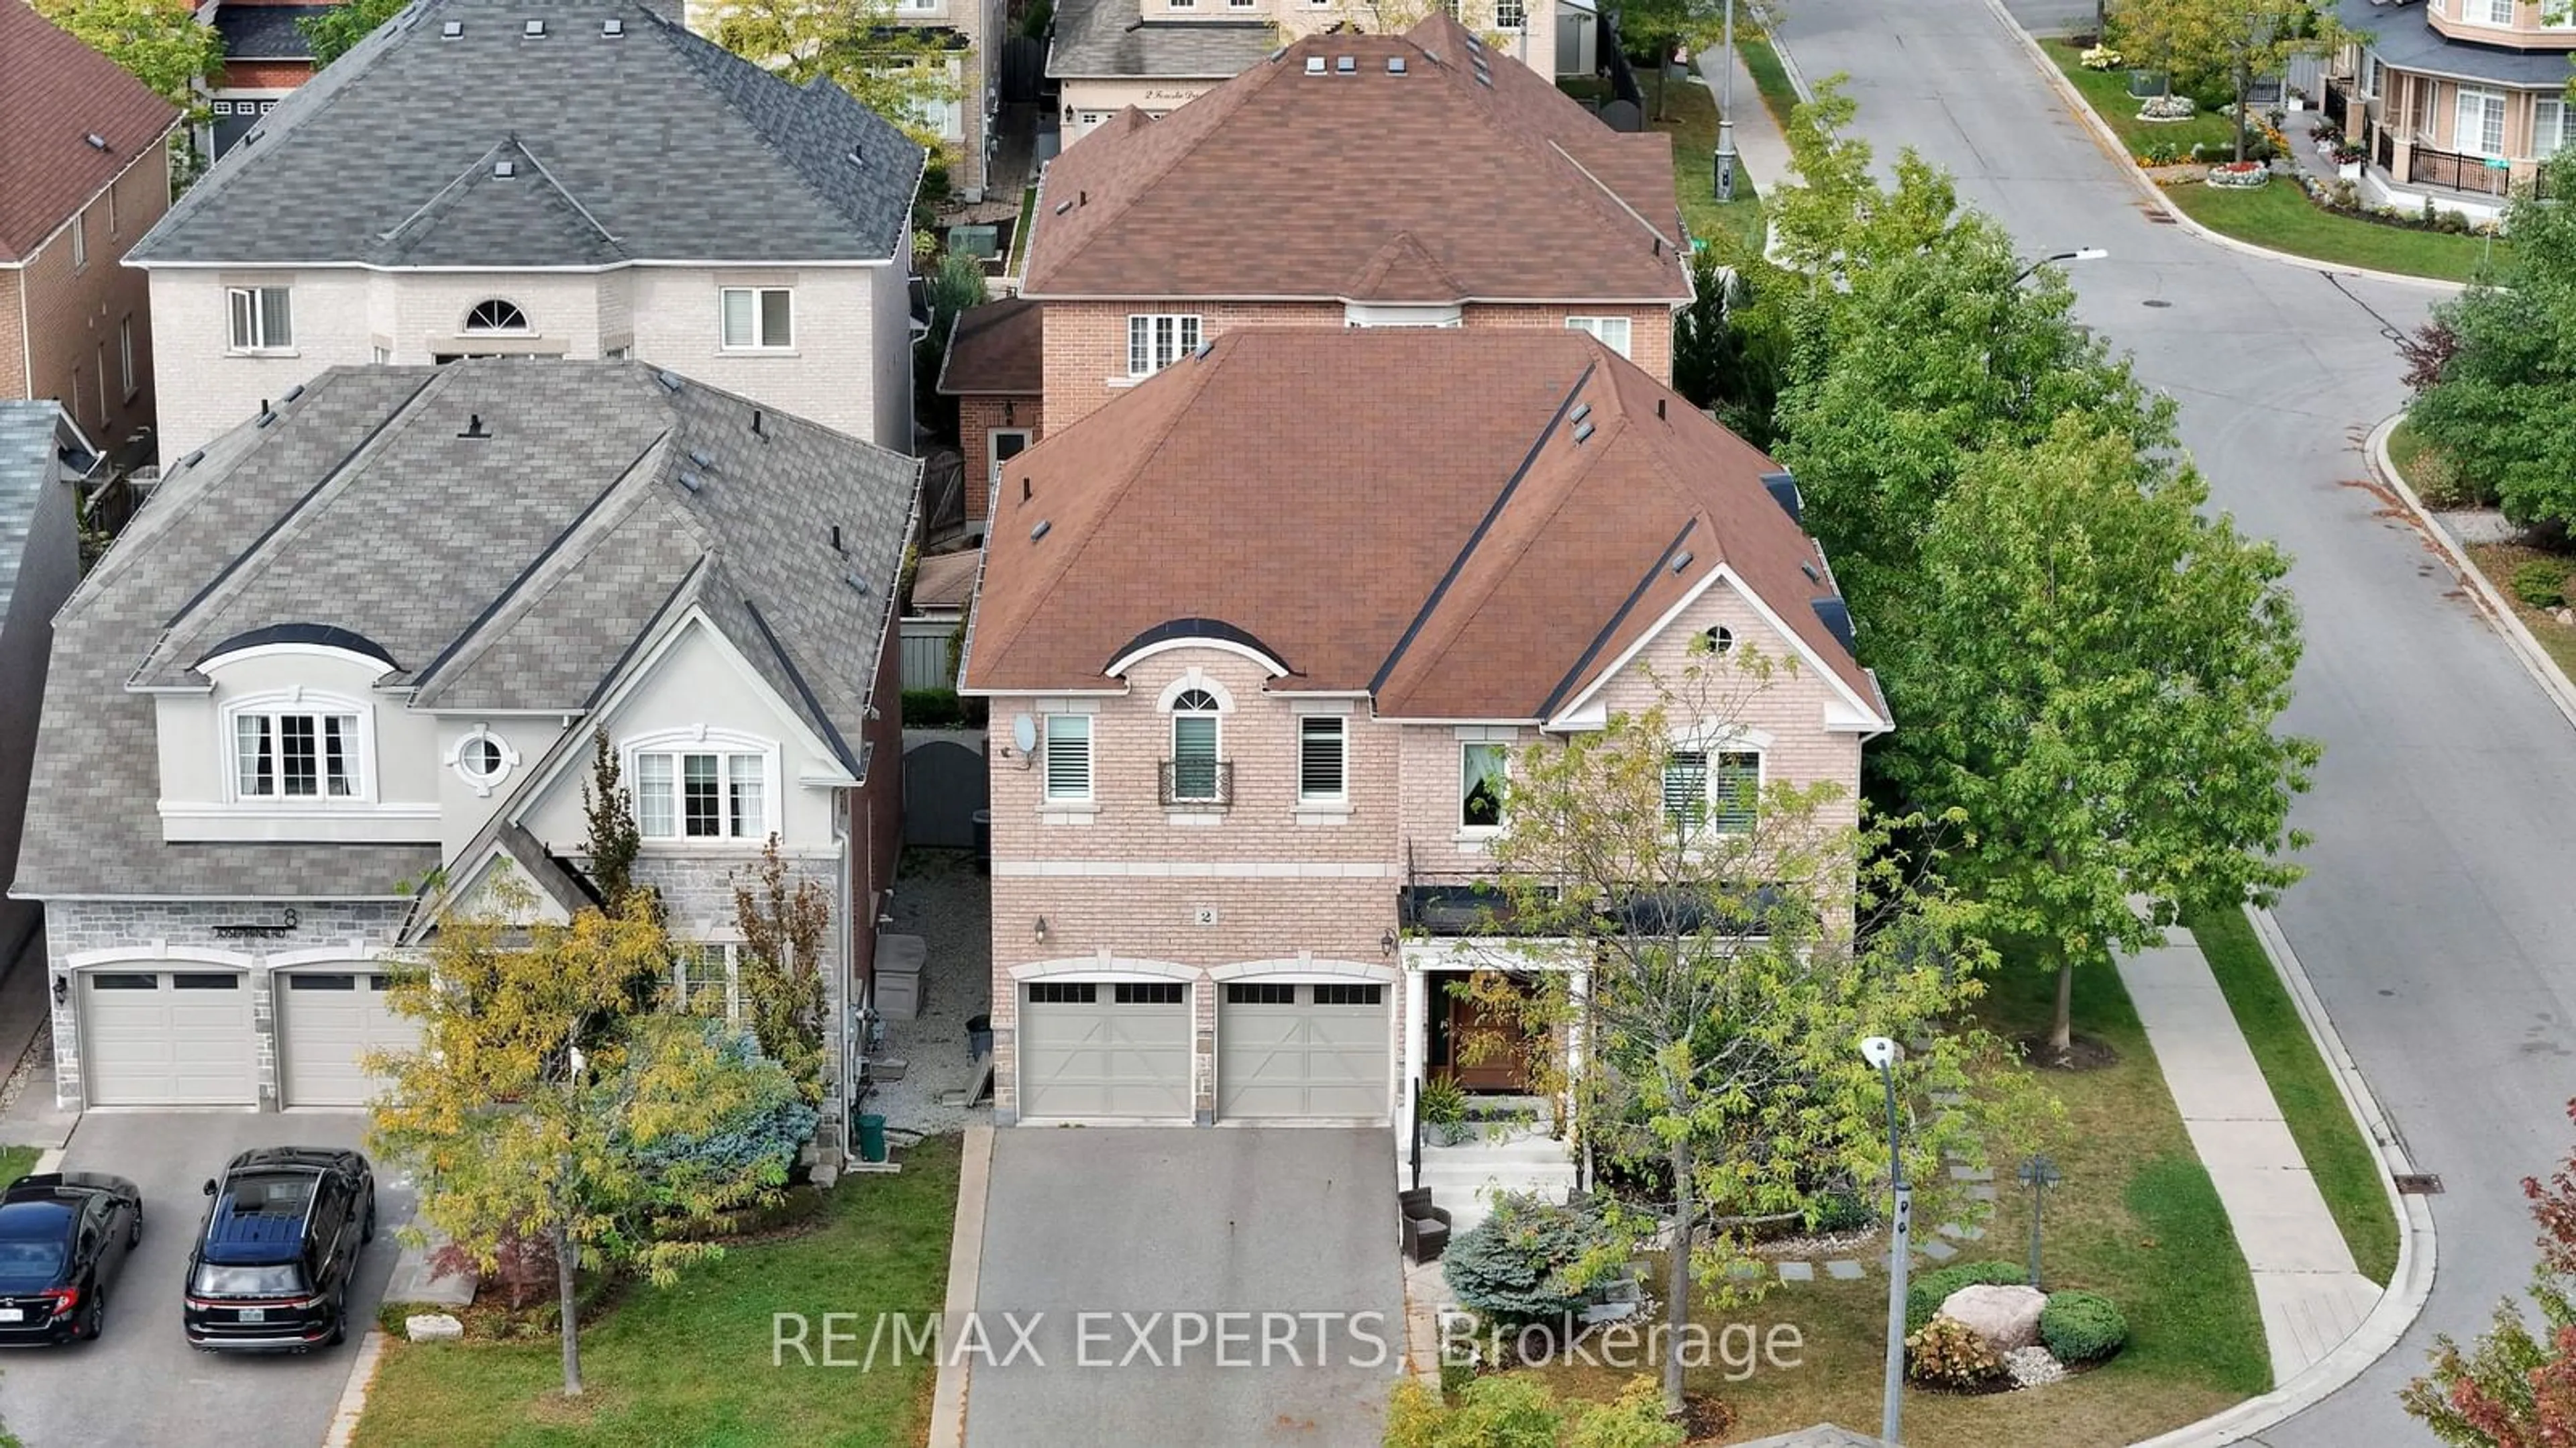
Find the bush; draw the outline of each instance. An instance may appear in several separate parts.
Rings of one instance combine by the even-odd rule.
[[[655,1183],[657,1196],[668,1206],[675,1206],[695,1188],[710,1184],[753,1183],[771,1193],[785,1185],[800,1150],[813,1138],[820,1116],[804,1099],[785,1068],[761,1055],[756,1040],[748,1032],[731,1035],[720,1048],[729,1065],[752,1074],[751,1097],[744,1106],[705,1134],[660,1136],[631,1146],[634,1160]],[[636,1059],[629,1069],[651,1070],[650,1059]]]
[[[2123,1316],[2108,1298],[2082,1290],[2067,1290],[2049,1294],[2039,1324],[2040,1337],[2051,1353],[2064,1363],[2073,1364],[2097,1361],[2113,1355],[2124,1345],[2128,1330]]]
[[[2164,166],[2176,164],[2181,160],[2183,153],[2176,143],[2169,139],[2159,138],[2148,143],[2143,147],[2142,158],[2148,166]]]
[[[2017,1263],[1991,1261],[1978,1263],[1960,1263],[1933,1271],[1909,1282],[1907,1301],[1907,1331],[1911,1333],[1919,1330],[1931,1321],[1949,1296],[1965,1287],[1980,1285],[2025,1285],[2029,1281],[2025,1268]]]
[[[2526,562],[2518,567],[2512,576],[2511,585],[2515,596],[2527,605],[2537,609],[2550,609],[2565,605],[2569,570],[2566,562],[2549,559],[2539,559]]]
[[[961,698],[952,688],[907,689],[902,692],[901,721],[907,728],[983,728],[989,717],[989,701],[981,697]]]
[[[1869,1226],[1876,1220],[1873,1200],[1869,1196],[1846,1185],[1838,1185],[1810,1194],[1807,1203],[1809,1230],[1826,1235],[1855,1231]]]
[[[1652,1378],[1642,1375],[1631,1378],[1616,1400],[1607,1404],[1572,1404],[1564,1448],[1676,1448],[1687,1440],[1685,1426],[1665,1417],[1660,1385]]]
[[[1479,1377],[1460,1388],[1451,1404],[1411,1379],[1398,1384],[1389,1403],[1385,1448],[1560,1448],[1677,1448],[1685,1439],[1684,1427],[1663,1417],[1660,1389],[1651,1377],[1632,1377],[1613,1403],[1559,1402],[1543,1380],[1520,1374]]]
[[[428,1254],[427,1263],[434,1275],[442,1276],[471,1273],[478,1277],[478,1293],[485,1288],[498,1286],[508,1311],[518,1312],[558,1292],[557,1258],[549,1236],[509,1233],[495,1243],[492,1262],[488,1270],[472,1251],[449,1239]]]
[[[1551,1203],[1535,1194],[1503,1194],[1490,1217],[1450,1243],[1443,1258],[1445,1279],[1463,1306],[1508,1324],[1550,1321],[1583,1307],[1587,1292],[1568,1281],[1568,1273],[1606,1238],[1598,1221],[1581,1207]]]
[[[2125,59],[2119,51],[2107,46],[2098,45],[2080,52],[2079,63],[2083,68],[2096,71],[2108,71],[2121,68],[2126,64]]]
[[[1905,1339],[1908,1378],[1921,1385],[1964,1391],[1980,1390],[2001,1381],[2006,1369],[1999,1358],[1976,1331],[1953,1319],[1936,1316]]]

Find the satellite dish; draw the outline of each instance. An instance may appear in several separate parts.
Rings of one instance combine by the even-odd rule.
[[[1033,752],[1037,746],[1037,732],[1034,719],[1029,714],[1019,714],[1013,720],[1013,737],[1016,747],[1024,754]]]

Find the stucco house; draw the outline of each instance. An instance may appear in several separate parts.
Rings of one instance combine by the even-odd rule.
[[[2337,17],[2368,39],[2346,49],[2328,65],[2323,103],[2328,113],[2366,153],[2362,184],[2368,201],[2414,210],[2426,202],[2482,218],[2498,214],[2507,193],[2534,185],[2541,161],[2576,146],[2576,103],[2566,95],[2576,51],[2576,7],[2559,0],[2340,0]]]
[[[23,4],[0,6],[0,399],[53,399],[70,413],[86,436],[114,457],[139,462],[151,457],[155,402],[152,313],[144,279],[119,263],[169,207],[170,143],[181,113],[116,65]]]
[[[677,969],[677,987],[734,997],[732,881],[775,834],[794,871],[826,889],[834,918],[823,980],[836,1024],[865,999],[875,920],[899,838],[898,741],[892,599],[918,498],[919,463],[746,398],[639,363],[473,361],[447,366],[336,366],[170,466],[157,492],[59,614],[14,897],[45,902],[62,1105],[353,1106],[373,1091],[361,1053],[406,1040],[379,989],[387,958],[432,931],[441,902],[498,902],[497,877],[513,876],[541,916],[564,919],[588,899],[582,793],[602,733],[619,758],[643,837],[636,878],[659,889],[674,933],[698,946]],[[849,1098],[853,1061],[841,1030],[830,1033],[827,1123]]]
[[[1662,382],[1670,379],[1671,316],[1693,293],[1668,139],[1613,131],[1535,72],[1488,47],[1443,13],[1400,35],[1322,34],[1300,40],[1161,120],[1130,109],[1069,150],[1044,173],[1020,295],[1044,306],[1044,426],[1060,430],[1207,342],[1240,327],[1452,327],[1588,332]]]
[[[1551,0],[1467,0],[1445,6],[1363,0],[1066,0],[1056,8],[1046,74],[1059,83],[1061,144],[1067,148],[1129,107],[1160,117],[1259,64],[1283,41],[1334,30],[1386,33],[1402,32],[1427,15],[1445,14],[1478,34],[1491,49],[1547,77],[1591,73],[1589,43],[1561,47],[1560,26],[1571,32],[1591,19]]]
[[[79,579],[78,490],[100,465],[93,447],[57,404],[50,401],[0,400],[0,879],[7,879],[16,864],[50,650],[52,617]],[[42,969],[26,952],[41,943],[42,910],[34,901],[0,898],[0,976],[15,968]]]
[[[187,452],[329,366],[433,363],[464,357],[647,359],[884,447],[911,450],[910,214],[925,154],[898,130],[827,82],[797,88],[633,0],[423,0],[384,25],[261,119],[134,249],[160,319],[164,456]]]
[[[1474,1076],[1454,1048],[1472,1007],[1444,988],[1472,966],[1441,936],[1474,926],[1458,895],[1495,878],[1496,790],[1516,744],[1591,729],[1653,701],[1648,669],[1676,678],[1697,641],[1795,663],[1713,737],[1676,740],[1665,790],[1718,821],[1753,781],[1836,782],[1856,797],[1863,743],[1892,726],[1821,551],[1801,529],[1795,485],[1772,462],[1595,339],[1561,329],[1232,331],[1009,461],[985,549],[982,593],[965,652],[962,692],[990,699],[993,999],[997,1121],[1317,1122],[1405,1125],[1416,1085],[1436,1075],[1507,1094],[1524,1081]],[[1562,1143],[1544,1142],[1560,1186],[1573,1176]]]

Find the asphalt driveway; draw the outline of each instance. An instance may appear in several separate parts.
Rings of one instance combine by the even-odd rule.
[[[99,1342],[17,1350],[0,1357],[0,1422],[31,1448],[80,1448],[107,1443],[142,1448],[202,1444],[246,1435],[264,1444],[321,1443],[335,1410],[365,1326],[371,1323],[398,1249],[392,1229],[412,1215],[413,1193],[379,1173],[380,1227],[362,1262],[348,1343],[299,1356],[226,1357],[194,1351],[182,1339],[180,1298],[191,1239],[203,1220],[202,1184],[237,1151],[267,1145],[357,1146],[365,1129],[362,1112],[269,1114],[151,1112],[88,1114],[81,1119],[66,1149],[64,1170],[111,1172],[137,1181],[145,1200],[145,1237],[111,1292],[108,1328]]]
[[[1079,1442],[1174,1448],[1226,1445],[1375,1443],[1404,1349],[1392,1135],[1384,1129],[1031,1129],[997,1131],[987,1201],[976,1324],[991,1344],[990,1356],[969,1354],[968,1448]]]

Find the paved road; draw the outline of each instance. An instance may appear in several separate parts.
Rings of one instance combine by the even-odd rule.
[[[973,1366],[967,1414],[969,1448],[1018,1448],[1041,1443],[1120,1444],[1140,1448],[1198,1448],[1202,1445],[1335,1445],[1379,1442],[1384,1404],[1405,1349],[1390,1133],[1382,1129],[1026,1129],[996,1133],[977,1303],[1001,1367]],[[1015,1314],[1032,1350],[1007,1362],[1017,1338],[1001,1314]]]
[[[16,1352],[0,1360],[0,1421],[31,1448],[189,1448],[226,1440],[304,1446],[321,1442],[339,1400],[362,1327],[372,1321],[397,1250],[391,1229],[411,1216],[413,1194],[379,1175],[380,1231],[363,1258],[349,1344],[300,1356],[225,1357],[188,1348],[180,1329],[180,1296],[191,1239],[203,1220],[202,1183],[237,1151],[264,1145],[357,1146],[365,1121],[358,1113],[271,1115],[157,1112],[144,1114],[92,1113],[82,1119],[67,1149],[64,1169],[112,1172],[135,1180],[144,1192],[145,1237],[112,1293],[109,1329],[99,1342]]]
[[[2436,1330],[2470,1333],[2527,1277],[2532,1233],[2515,1187],[2568,1146],[2561,1105],[2575,1087],[2576,879],[2576,735],[2469,605],[2424,542],[2360,487],[2359,436],[2404,399],[2387,332],[2414,327],[2438,292],[2250,258],[2152,221],[2119,168],[2057,101],[1985,0],[1795,0],[1782,27],[1785,42],[1810,78],[1848,72],[1862,132],[1887,153],[1908,144],[1957,174],[1965,200],[2000,217],[2032,254],[2097,244],[2113,257],[2073,268],[2082,316],[2182,405],[2182,436],[2212,480],[2215,503],[2292,551],[2309,644],[2289,725],[2326,742],[2325,762],[2295,821],[2318,836],[2302,883],[2277,913],[2335,1020],[2424,1170],[2439,1173],[2440,1276],[2429,1308],[2408,1339],[2352,1388],[2262,1438],[2278,1448],[2430,1443],[2393,1402]]]

